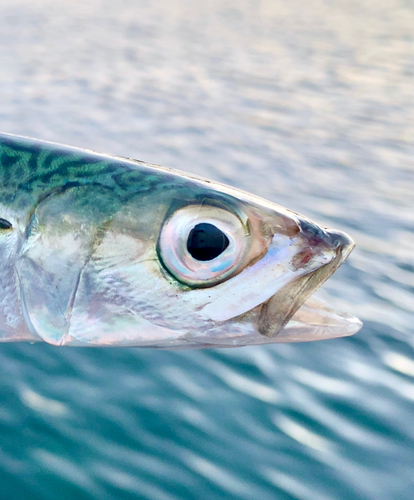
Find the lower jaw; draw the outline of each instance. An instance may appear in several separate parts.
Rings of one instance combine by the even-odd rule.
[[[359,319],[346,313],[340,312],[333,309],[324,301],[316,297],[312,296],[298,310],[284,328],[281,329],[276,336],[270,340],[274,342],[305,342],[330,339],[353,335],[361,329],[362,323]]]
[[[284,287],[262,305],[260,314],[258,328],[260,334],[266,337],[277,337],[294,315],[301,307],[315,292],[336,270],[344,262],[344,257],[340,251],[336,256],[332,261],[318,269],[297,279]]]

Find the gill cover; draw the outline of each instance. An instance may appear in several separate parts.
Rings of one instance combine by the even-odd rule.
[[[42,201],[33,212],[26,229],[26,238],[16,262],[20,284],[23,310],[27,324],[33,333],[52,344],[63,344],[69,331],[72,310],[82,271],[101,236],[98,228],[105,223],[105,190],[93,189],[94,204],[87,203],[92,191],[86,187],[75,187],[61,193],[53,194]]]

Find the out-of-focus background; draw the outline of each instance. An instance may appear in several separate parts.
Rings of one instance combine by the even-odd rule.
[[[172,352],[134,349],[77,349],[25,344],[0,346],[0,499],[65,500],[149,499],[412,500],[414,495],[414,3],[402,0],[262,1],[239,0],[169,1],[125,0],[2,0],[0,4],[0,130],[150,161],[205,176],[245,189],[352,235],[358,246],[349,260],[324,287],[323,294],[334,305],[360,317],[366,325],[355,337],[301,345],[281,345],[225,350]]]

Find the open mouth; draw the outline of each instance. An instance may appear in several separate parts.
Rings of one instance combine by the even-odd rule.
[[[348,256],[354,247],[354,243],[345,233],[334,231],[327,231],[325,238],[331,247],[335,249],[336,255],[331,261],[318,269],[295,280],[285,286],[263,304],[261,310],[258,323],[258,330],[261,335],[272,338],[276,341],[287,341],[296,342],[350,335],[359,330],[362,324],[358,319],[335,311],[322,301],[314,298],[308,300],[319,287],[335,272]]]

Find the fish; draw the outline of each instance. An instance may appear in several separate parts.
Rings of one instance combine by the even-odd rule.
[[[187,173],[144,162],[8,134],[0,135],[0,342],[45,342],[58,346],[128,346],[167,349],[234,347],[285,342],[303,342],[348,336],[357,332],[363,325],[356,317],[336,311],[313,294],[347,258],[355,244],[345,232],[323,228],[302,215],[243,191]]]

